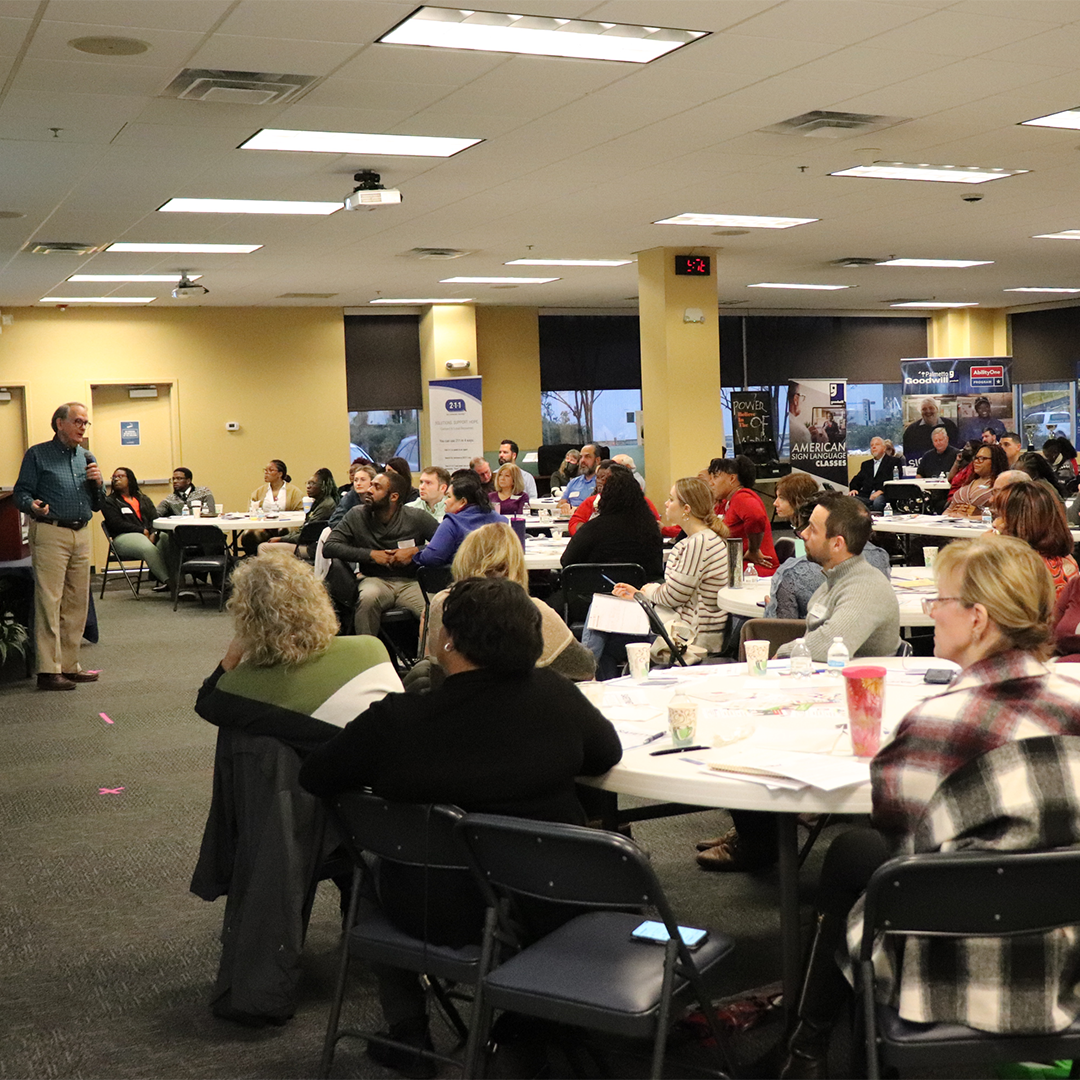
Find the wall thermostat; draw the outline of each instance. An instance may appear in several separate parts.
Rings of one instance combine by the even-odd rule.
[[[227,431],[240,431],[240,423],[233,421],[229,421],[231,422],[226,422],[225,426]]]

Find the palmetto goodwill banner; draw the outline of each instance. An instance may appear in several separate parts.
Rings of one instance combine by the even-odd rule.
[[[482,456],[483,432],[482,401],[482,379],[479,375],[457,379],[433,380],[429,384],[430,461],[451,470],[468,467],[472,458]]]

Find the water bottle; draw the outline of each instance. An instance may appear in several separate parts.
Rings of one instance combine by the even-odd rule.
[[[981,522],[984,526],[988,528],[992,527],[993,521],[992,513],[989,506],[985,506],[982,511]]]
[[[185,502],[182,507],[181,514],[182,518],[186,518],[190,517],[190,510],[188,504]]]
[[[883,518],[891,518],[893,515],[893,507],[891,502],[886,502],[883,511]]]
[[[828,675],[840,676],[843,668],[849,663],[850,655],[842,636],[836,636],[828,650],[827,658]]]
[[[812,673],[812,657],[804,637],[799,637],[793,645],[790,654],[790,672],[793,676],[802,677],[809,677]]]
[[[759,575],[754,562],[748,562],[745,568],[743,576],[745,586],[753,588],[759,584]]]
[[[248,514],[249,518],[254,519],[256,518],[258,505],[255,499],[251,499],[249,502],[249,507]]]

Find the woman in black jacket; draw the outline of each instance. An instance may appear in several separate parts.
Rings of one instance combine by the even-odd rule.
[[[155,545],[152,525],[156,514],[155,505],[146,495],[141,493],[136,476],[130,468],[118,467],[112,472],[110,493],[106,497],[103,508],[104,522],[112,539],[115,551],[124,560],[144,560],[163,590],[169,579],[169,572],[164,552]]]

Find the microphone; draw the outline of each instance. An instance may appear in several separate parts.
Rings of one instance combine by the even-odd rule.
[[[88,450],[84,450],[88,465],[97,464],[97,460],[94,454]],[[85,482],[89,485],[91,485],[95,488],[99,486],[98,484],[87,477]]]

